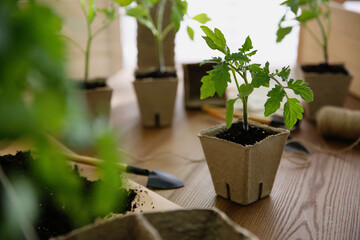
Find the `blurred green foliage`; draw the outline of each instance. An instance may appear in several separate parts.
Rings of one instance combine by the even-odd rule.
[[[0,0],[0,7],[0,142],[25,139],[31,142],[36,150],[36,157],[38,161],[32,167],[39,179],[55,190],[56,202],[65,209],[77,227],[89,222],[98,216],[103,216],[113,209],[118,200],[119,196],[115,194],[118,190],[122,183],[119,173],[113,167],[109,167],[111,163],[119,161],[119,155],[115,150],[116,143],[108,126],[99,118],[94,125],[87,120],[85,107],[73,86],[73,82],[66,78],[64,68],[64,44],[59,34],[62,22],[59,16],[50,8],[37,4],[35,0],[20,3],[20,0]],[[69,143],[80,145],[91,143],[97,144],[99,155],[105,161],[98,171],[103,180],[92,194],[91,198],[82,195],[82,184],[69,169],[68,165],[59,149],[50,142],[46,134],[65,139]],[[20,225],[19,221],[34,221],[28,214],[18,214],[18,211],[32,212],[36,210],[36,194],[27,180],[22,178],[15,188],[20,204],[9,200],[9,194],[2,194],[1,198],[7,199],[8,205],[0,206],[0,219],[6,219],[0,226],[0,239],[19,239]]]

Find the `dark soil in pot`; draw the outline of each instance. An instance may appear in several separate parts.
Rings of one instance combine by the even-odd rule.
[[[32,158],[30,152],[19,152],[15,155],[6,155],[0,157],[0,164],[6,174],[9,178],[11,180],[13,176],[25,176],[31,179],[31,183],[36,189],[38,197],[38,218],[34,223],[34,227],[39,239],[48,239],[56,236],[65,234],[78,227],[73,224],[70,218],[66,215],[65,210],[54,203],[55,197],[51,188],[46,185],[33,173],[30,162],[37,160]],[[133,211],[136,206],[133,202],[137,194],[135,190],[119,189],[118,194],[122,197],[118,197],[127,200],[123,201],[119,201],[119,205],[113,210],[113,213],[124,213],[129,211]],[[77,174],[84,187],[83,191],[83,195],[91,197],[91,193],[101,180],[93,182],[89,181]],[[0,184],[0,207],[3,214],[4,210],[3,197],[7,195],[3,190],[2,184]],[[4,214],[0,215],[0,222],[6,221]],[[96,219],[92,219],[87,223],[92,223]],[[78,173],[77,168],[74,169]]]
[[[220,133],[216,135],[216,137],[236,143],[240,144],[244,146],[249,145],[254,145],[255,143],[260,141],[264,139],[268,136],[277,134],[275,132],[269,131],[264,129],[249,125],[249,128],[247,132],[243,128],[243,124],[244,123],[241,122],[237,123],[233,123],[231,127],[223,132]]]
[[[141,72],[136,73],[135,78],[136,76],[136,80],[141,80],[147,78],[153,78],[157,80],[160,80],[164,78],[174,77],[178,77],[177,76],[176,72],[169,72],[153,71],[154,72],[139,73]]]
[[[323,64],[320,64],[316,65],[305,65],[301,67],[304,72],[311,73],[309,72],[322,74],[326,73],[339,74],[343,74],[348,75],[348,73],[346,69],[345,69],[343,65],[335,65]]]
[[[98,88],[102,88],[107,86],[106,81],[106,79],[102,78],[98,78],[89,82],[80,81],[77,81],[77,85],[79,89],[88,90],[90,90]]]

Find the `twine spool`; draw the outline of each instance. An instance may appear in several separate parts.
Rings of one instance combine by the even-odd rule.
[[[328,106],[324,106],[326,107],[321,108],[318,113],[316,117],[317,127],[321,134],[325,136],[329,136],[341,138],[351,140],[358,140],[360,137],[360,111],[350,110],[338,107]]]

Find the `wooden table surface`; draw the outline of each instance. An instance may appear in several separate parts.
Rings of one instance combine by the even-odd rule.
[[[127,156],[124,160],[136,166],[151,169],[158,168],[178,176],[184,183],[185,187],[174,190],[164,190],[156,192],[173,202],[185,208],[207,208],[216,207],[223,211],[235,222],[257,235],[261,239],[360,239],[360,151],[359,147],[345,153],[333,155],[319,151],[313,146],[336,150],[351,144],[350,143],[334,139],[324,139],[316,130],[316,125],[304,119],[300,125],[300,129],[290,135],[294,137],[306,141],[306,145],[311,151],[309,158],[311,164],[307,167],[302,167],[294,164],[286,159],[290,156],[284,152],[277,174],[272,192],[270,196],[248,206],[241,206],[216,196],[206,162],[189,162],[174,154],[178,154],[193,159],[204,159],[203,153],[197,134],[202,130],[220,123],[221,121],[200,111],[186,110],[184,106],[183,91],[183,82],[179,80],[175,112],[172,126],[165,128],[142,128],[135,95],[132,85],[132,71],[122,71],[110,79],[109,83],[114,89],[112,104],[111,123],[120,139],[119,147],[139,158],[146,158],[162,153],[170,152],[145,161],[133,161]],[[360,109],[360,100],[348,96],[345,107],[352,109]],[[146,177],[130,177],[141,185],[146,185]]]

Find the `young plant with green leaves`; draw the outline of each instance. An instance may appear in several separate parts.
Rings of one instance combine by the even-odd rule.
[[[292,128],[298,119],[302,119],[303,109],[298,99],[292,98],[287,94],[287,90],[292,90],[295,94],[300,95],[302,99],[309,102],[313,100],[313,93],[302,80],[289,79],[290,70],[289,66],[275,71],[275,73],[270,72],[269,67],[269,62],[266,62],[265,66],[251,62],[251,57],[256,54],[257,50],[253,50],[252,41],[248,36],[240,49],[236,52],[232,53],[226,43],[226,40],[223,34],[219,29],[215,28],[214,31],[205,26],[200,26],[206,36],[203,37],[209,47],[222,53],[224,57],[214,57],[209,60],[205,60],[202,64],[210,62],[217,64],[201,79],[202,84],[201,89],[201,99],[212,97],[216,93],[221,97],[231,81],[230,72],[236,84],[238,92],[237,97],[227,101],[226,118],[226,124],[229,129],[233,119],[234,104],[237,100],[241,100],[243,105],[243,128],[248,131],[248,98],[255,88],[264,87],[273,87],[267,94],[268,98],[265,104],[265,116],[269,116],[279,109],[282,101],[285,97],[284,114],[285,124],[288,129]],[[238,81],[240,76],[243,82]],[[269,84],[273,81],[273,85]]]
[[[330,11],[329,0],[288,0],[280,4],[288,7],[286,12],[281,19],[278,25],[277,36],[277,42],[281,41],[292,31],[293,27],[299,24],[309,33],[316,42],[323,50],[324,60],[327,65],[328,63],[328,42],[330,33],[331,21],[331,16]],[[318,37],[311,29],[307,27],[307,22],[315,20],[317,23],[321,33],[321,38]]]
[[[128,16],[135,17],[137,20],[151,31],[155,38],[158,56],[158,64],[160,72],[165,72],[165,65],[163,47],[163,42],[166,36],[174,29],[175,34],[179,31],[181,23],[184,19],[187,14],[187,9],[188,5],[186,0],[118,0],[114,0],[120,3],[120,5],[124,6],[128,5],[133,2],[136,2],[136,5],[127,7],[126,13]],[[164,26],[164,17],[165,7],[168,1],[171,3],[171,21],[168,25]],[[202,13],[191,18],[197,21],[202,24],[204,24],[210,20],[206,14]],[[187,32],[190,38],[194,40],[194,30],[189,26],[187,26]],[[156,6],[157,6],[155,18],[152,17],[151,13],[151,9]]]
[[[102,32],[116,19],[117,9],[112,2],[109,8],[97,8],[95,5],[94,0],[78,0],[81,6],[82,11],[85,17],[86,23],[87,35],[87,39],[85,49],[76,41],[72,38],[68,36],[61,35],[68,40],[83,53],[85,58],[84,73],[84,79],[85,85],[89,80],[89,68],[90,60],[91,46],[95,38]],[[100,27],[93,31],[92,25],[95,19],[98,14],[104,14],[105,18],[102,23]]]

